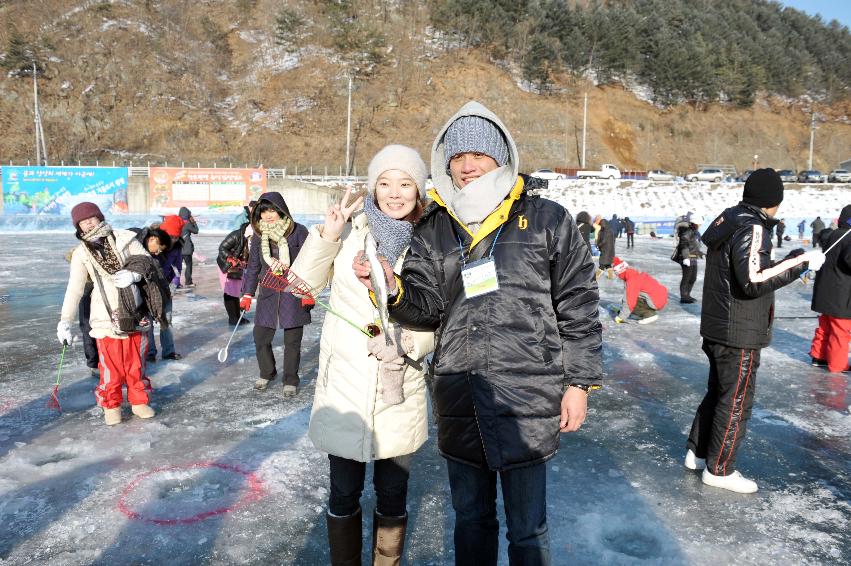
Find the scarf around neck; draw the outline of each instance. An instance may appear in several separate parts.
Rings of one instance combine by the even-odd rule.
[[[449,209],[455,214],[457,218],[475,232],[479,226],[509,195],[517,180],[513,174],[510,166],[505,165],[487,173],[460,189],[453,184],[448,188],[437,188],[437,191]]]
[[[80,237],[84,242],[83,247],[94,262],[96,266],[109,275],[113,275],[118,271],[122,269],[122,262],[117,253],[117,246],[112,228],[106,221],[102,221],[99,225]]]
[[[262,222],[261,247],[262,257],[268,266],[272,265],[275,259],[271,254],[270,241],[275,243],[278,247],[278,261],[289,268],[290,263],[289,251],[285,236],[292,225],[292,221],[288,216],[270,223]]]
[[[409,221],[393,219],[385,214],[375,203],[373,195],[368,195],[364,202],[364,208],[370,232],[376,240],[378,247],[378,252],[387,259],[391,266],[395,266],[400,255],[410,245],[414,225]]]

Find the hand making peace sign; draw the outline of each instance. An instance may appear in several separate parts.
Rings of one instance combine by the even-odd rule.
[[[322,231],[322,238],[331,241],[337,241],[342,233],[344,227],[346,223],[351,217],[354,211],[358,209],[363,201],[364,196],[359,196],[349,205],[349,199],[351,198],[352,186],[346,188],[346,190],[340,203],[332,205],[326,212],[324,225]]]

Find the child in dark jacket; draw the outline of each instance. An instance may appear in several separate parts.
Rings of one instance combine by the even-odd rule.
[[[179,243],[180,224],[178,216],[165,217],[159,228],[147,228],[142,230],[137,237],[151,256],[157,260],[163,273],[164,280],[170,283],[172,288],[176,288],[180,280],[181,256],[181,247]],[[165,328],[160,327],[160,342],[162,350],[162,359],[178,360],[183,357],[175,352],[174,339],[171,325],[172,301],[170,297],[163,306],[170,324]],[[157,352],[153,326],[149,329],[147,356],[147,362],[151,363],[155,362]]]
[[[296,258],[308,234],[307,228],[293,220],[282,195],[276,192],[268,192],[261,195],[251,215],[251,222],[254,232],[251,238],[248,265],[244,274],[240,306],[242,310],[248,311],[256,295],[257,308],[254,320],[254,339],[260,374],[255,383],[255,389],[264,391],[277,374],[272,342],[277,329],[284,329],[284,366],[283,371],[284,397],[292,397],[296,395],[299,382],[300,351],[304,325],[311,322],[310,305],[303,305],[302,300],[286,291],[278,291],[261,286],[258,293],[258,286],[270,269],[282,274]]]

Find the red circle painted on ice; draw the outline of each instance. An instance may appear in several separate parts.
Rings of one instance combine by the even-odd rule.
[[[129,518],[157,525],[168,525],[189,524],[201,521],[214,516],[232,512],[261,498],[263,490],[261,481],[256,477],[254,473],[243,470],[236,466],[232,465],[213,462],[198,462],[189,465],[161,467],[139,475],[125,487],[118,501],[118,509]],[[204,469],[206,468],[215,468],[243,476],[248,484],[246,492],[232,505],[201,512],[188,517],[160,518],[145,516],[131,509],[126,503],[126,499],[141,482],[150,477],[163,472],[179,470]]]

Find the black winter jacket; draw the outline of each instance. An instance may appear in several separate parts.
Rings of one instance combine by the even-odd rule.
[[[579,231],[590,251],[591,248],[590,236],[594,231],[592,224],[592,220],[589,214],[585,211],[582,211],[576,215],[576,221]]]
[[[615,255],[615,235],[609,223],[605,220],[601,220],[600,223],[601,228],[597,236],[596,244],[600,252],[598,262],[600,266],[611,266]]]
[[[803,250],[794,250],[783,261],[773,262],[770,258],[772,246],[770,230],[776,221],[767,217],[761,209],[742,202],[736,206],[727,209],[713,222],[701,238],[707,249],[700,332],[704,339],[735,348],[756,349],[769,345],[772,335],[771,331],[774,315],[774,290],[793,282],[805,269],[806,263],[802,256]]]
[[[181,230],[182,251],[182,255],[186,256],[187,255],[191,256],[194,252],[194,244],[191,237],[192,234],[198,234],[199,230],[196,222],[191,217],[192,215],[189,209],[185,207],[181,207],[178,214],[185,222]]]
[[[851,236],[845,236],[851,229],[848,223],[851,218],[851,204],[843,208],[839,220],[839,228],[835,230],[822,242],[826,249],[843,238],[827,255],[823,267],[818,271],[814,287],[812,303],[812,310],[819,313],[838,318],[851,319]]]
[[[227,273],[229,266],[226,259],[232,257],[246,261],[248,260],[249,242],[245,237],[245,232],[250,223],[244,222],[238,229],[231,232],[226,236],[220,244],[218,249],[217,264],[222,273]]]
[[[677,230],[678,242],[671,259],[681,264],[684,259],[688,258],[691,260],[704,257],[700,247],[699,235],[696,229],[689,224],[684,225],[678,226]]]
[[[433,405],[438,428],[438,448],[445,457],[498,471],[542,462],[555,454],[559,443],[560,400],[567,383],[597,385],[601,383],[601,327],[598,317],[598,291],[591,256],[570,215],[562,206],[523,191],[513,203],[503,223],[470,250],[471,236],[439,201],[431,204],[416,227],[402,270],[400,295],[391,308],[391,317],[406,326],[437,331],[437,343],[430,371]],[[492,245],[500,289],[468,300],[462,287],[460,237],[467,262],[488,256]]]

